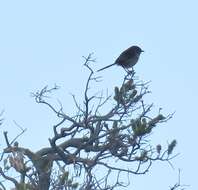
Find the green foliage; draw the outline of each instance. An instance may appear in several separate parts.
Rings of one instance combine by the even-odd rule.
[[[159,155],[161,152],[162,147],[159,143],[156,147],[156,150]]]
[[[168,155],[172,154],[172,152],[175,147],[177,143],[176,140],[174,140],[168,145],[168,149],[167,152],[168,150]]]
[[[129,80],[122,85],[120,89],[116,86],[114,89],[114,94],[115,92],[114,99],[115,101],[116,99],[117,104],[125,104],[133,101],[136,102],[142,97],[137,95],[138,91],[134,88],[136,87],[134,83],[133,79],[131,79]]]
[[[68,180],[69,172],[65,171],[62,175],[59,176],[60,183],[59,181],[60,184],[65,184]]]
[[[149,123],[147,123],[145,118],[141,119],[138,119],[130,121],[132,122],[132,129],[135,137],[136,136],[143,136],[150,133],[152,129],[148,124]]]
[[[143,150],[140,155],[140,156],[135,157],[136,160],[141,161],[145,161],[147,158],[147,154],[149,153],[145,150]]]

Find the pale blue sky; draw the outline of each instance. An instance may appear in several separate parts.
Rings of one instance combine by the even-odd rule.
[[[48,146],[47,138],[53,133],[51,127],[56,121],[56,117],[44,107],[36,104],[30,96],[30,92],[33,92],[47,85],[52,86],[55,82],[62,87],[55,95],[63,102],[67,113],[73,113],[73,108],[70,93],[76,94],[79,100],[88,74],[82,65],[83,61],[82,56],[94,51],[97,61],[94,67],[98,69],[113,62],[120,52],[132,45],[139,45],[145,51],[135,69],[137,74],[142,80],[152,80],[150,87],[153,93],[148,96],[147,100],[156,104],[155,109],[163,107],[165,113],[177,111],[173,119],[156,130],[154,134],[154,142],[166,143],[174,138],[178,140],[177,152],[182,153],[173,162],[176,170],[171,169],[168,164],[162,163],[154,164],[149,174],[132,178],[130,187],[137,190],[148,189],[156,189],[167,190],[169,185],[177,181],[177,169],[182,168],[182,182],[191,186],[187,189],[197,190],[197,139],[198,127],[196,122],[198,102],[197,98],[198,90],[197,85],[198,79],[197,68],[198,20],[198,4],[196,0],[175,0],[157,1],[159,0],[140,1],[126,0],[122,1],[108,0],[95,1],[91,0],[77,1],[78,0],[68,1],[37,0],[31,1],[23,0],[11,1],[0,0],[0,61],[1,65],[0,84],[1,91],[0,98],[0,110],[5,109],[4,115],[5,119],[4,125],[0,127],[1,131],[8,130],[12,137],[18,130],[12,121],[14,120],[28,130],[20,139],[21,145],[36,150],[41,146]],[[103,89],[107,88],[111,91],[115,85],[120,84],[124,73],[120,67],[114,67],[102,72],[103,80],[101,85]]]

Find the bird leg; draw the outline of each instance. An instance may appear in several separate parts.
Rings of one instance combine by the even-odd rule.
[[[130,80],[135,74],[135,70],[134,72],[133,66],[131,70],[128,68],[124,68],[127,73],[126,77],[125,75],[125,80]]]

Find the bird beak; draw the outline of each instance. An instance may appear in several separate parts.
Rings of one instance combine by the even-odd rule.
[[[141,50],[141,52],[144,52],[144,50]]]

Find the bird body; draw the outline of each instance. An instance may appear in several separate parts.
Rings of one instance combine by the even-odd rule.
[[[124,69],[128,69],[133,67],[137,62],[139,58],[140,55],[143,51],[140,47],[136,46],[132,46],[130,47],[121,53],[119,57],[118,57],[114,63],[102,68],[97,71],[101,71],[114,65],[118,65],[123,67]]]

